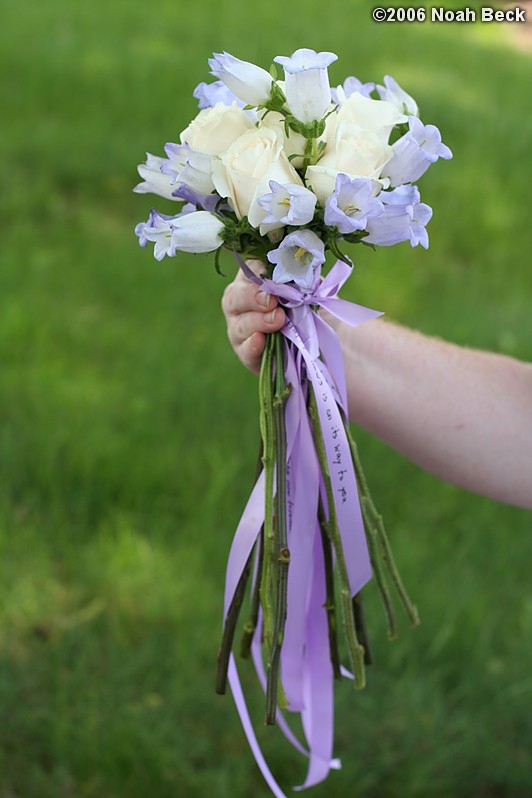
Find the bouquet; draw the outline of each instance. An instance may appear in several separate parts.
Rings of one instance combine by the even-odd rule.
[[[365,668],[371,657],[360,591],[374,573],[387,618],[389,637],[396,635],[391,583],[414,625],[419,618],[397,571],[382,520],[373,503],[348,422],[345,378],[339,338],[318,312],[322,308],[353,327],[382,314],[338,298],[338,291],[354,269],[347,251],[351,245],[388,246],[404,241],[427,248],[431,207],[421,202],[416,182],[434,161],[452,157],[436,126],[421,123],[416,102],[388,75],[380,86],[349,77],[334,90],[329,87],[328,68],[338,57],[333,53],[299,49],[291,57],[277,56],[270,72],[223,52],[209,60],[214,82],[199,84],[194,91],[200,110],[175,143],[165,144],[166,158],[151,155],[137,168],[143,180],[134,191],[154,193],[179,204],[174,215],[152,210],[147,221],[135,227],[141,247],[153,242],[156,260],[181,252],[213,254],[217,272],[222,248],[232,252],[246,275],[266,292],[277,296],[287,315],[284,329],[267,337],[259,380],[261,446],[255,484],[232,543],[227,566],[222,640],[218,655],[216,691],[223,694],[229,681],[249,743],[274,795],[283,796],[261,753],[246,706],[233,653],[234,637],[245,596],[249,592],[249,606],[240,641],[240,655],[252,659],[265,694],[265,723],[278,724],[291,743],[310,760],[303,788],[320,782],[339,761],[333,759],[333,680],[348,676],[358,689],[365,685]],[[307,746],[303,746],[289,728],[283,710],[300,713]],[[259,277],[245,263],[249,257],[262,260],[265,272]],[[336,261],[324,275],[327,253]],[[279,79],[276,63],[284,69],[284,80]]]

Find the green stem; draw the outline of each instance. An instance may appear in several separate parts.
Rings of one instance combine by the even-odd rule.
[[[273,622],[272,618],[271,575],[272,561],[274,554],[273,506],[275,458],[275,433],[273,419],[272,375],[274,336],[268,335],[262,361],[259,381],[260,403],[260,424],[263,443],[263,464],[265,472],[265,510],[264,533],[264,546],[260,584],[260,598],[263,611],[264,637],[267,647],[271,647]]]
[[[240,656],[245,659],[249,659],[252,641],[257,626],[260,603],[260,588],[264,546],[264,525],[262,525],[260,535],[257,544],[257,566],[256,577],[250,602],[250,608],[248,620],[244,625],[241,639]]]
[[[377,543],[383,560],[401,601],[413,626],[419,624],[419,617],[417,609],[408,595],[396,566],[391,548],[382,517],[376,509],[371,496],[356,444],[351,434],[348,423],[344,417],[344,425],[349,443],[357,479],[364,502],[368,519],[375,532]]]
[[[287,475],[286,468],[286,448],[285,405],[292,386],[286,386],[284,371],[283,337],[281,333],[275,333],[275,392],[273,404],[275,427],[276,461],[276,514],[277,536],[277,588],[276,613],[272,644],[269,653],[267,665],[266,713],[265,718],[266,725],[273,725],[275,721],[280,664],[280,655],[283,641],[287,610],[287,597],[288,571],[290,559],[287,537],[286,486]]]
[[[324,525],[330,538],[334,548],[340,584],[340,592],[342,611],[342,622],[347,645],[350,664],[355,677],[355,688],[362,689],[365,685],[364,650],[357,638],[354,621],[352,602],[348,573],[340,534],[337,521],[333,492],[315,395],[311,384],[309,382],[309,402],[308,409],[317,453],[326,491],[329,519]]]
[[[318,160],[318,146],[317,139],[312,137],[307,139],[306,144],[304,155],[303,173],[309,165],[315,165]]]
[[[239,580],[225,619],[221,645],[219,650],[215,689],[218,694],[225,694],[226,690],[228,665],[235,631],[241,607],[245,594],[251,568],[252,555],[252,551]]]
[[[366,624],[365,620],[365,616],[362,598],[362,594],[359,592],[352,598],[355,625],[358,637],[364,648],[364,659],[365,665],[369,665],[373,663],[373,660],[369,643]]]
[[[326,599],[325,608],[327,612],[330,657],[333,668],[333,674],[335,679],[341,679],[340,660],[338,647],[337,630],[336,605],[334,583],[334,566],[332,552],[331,542],[326,529],[326,520],[323,505],[320,496],[318,507],[318,517],[320,528],[324,558],[326,590]]]
[[[420,621],[417,606],[413,604],[405,588],[394,560],[390,544],[383,524],[381,516],[377,515],[375,518],[378,540],[383,559],[387,567],[400,599],[408,615],[410,621],[413,626],[419,625]]]
[[[248,620],[244,625],[241,640],[240,656],[245,659],[249,658],[252,639],[257,625],[260,602],[260,596],[259,592],[260,584],[260,575],[262,571],[262,559],[264,547],[264,525],[262,525],[259,534],[256,545],[256,576],[250,601],[250,611]],[[261,434],[259,444],[259,448],[255,478],[255,484],[261,473],[263,466],[263,443]]]
[[[361,509],[366,533],[366,537],[372,569],[375,576],[387,620],[389,639],[395,639],[397,635],[396,626],[395,613],[381,559],[379,552],[376,530],[367,510],[367,505],[366,498],[363,494],[360,498]]]

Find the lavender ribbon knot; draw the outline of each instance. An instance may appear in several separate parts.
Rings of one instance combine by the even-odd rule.
[[[294,285],[277,283],[270,279],[258,278],[240,258],[239,264],[248,278],[260,284],[264,290],[277,296],[287,315],[299,334],[312,360],[316,361],[322,352],[322,364],[333,379],[339,396],[342,409],[347,413],[347,401],[343,360],[341,349],[336,333],[332,329],[311,307],[318,306],[353,327],[382,315],[382,313],[338,298],[337,293],[352,273],[352,267],[339,259],[322,281],[317,274],[310,290],[301,289]],[[281,331],[286,337],[290,338],[285,327]]]
[[[290,711],[300,712],[308,749],[297,740],[282,714],[278,713],[279,726],[292,745],[310,760],[307,775],[301,789],[312,786],[325,779],[330,769],[340,767],[339,761],[332,758],[333,736],[333,673],[329,656],[323,555],[317,513],[319,496],[327,510],[327,501],[306,407],[307,380],[315,393],[333,490],[337,519],[345,557],[351,594],[355,595],[372,576],[354,470],[341,412],[347,416],[347,398],[342,352],[336,332],[314,311],[319,306],[353,327],[383,314],[377,311],[339,299],[336,295],[351,273],[352,267],[338,260],[323,281],[317,276],[310,290],[256,276],[235,251],[239,265],[247,277],[269,293],[277,296],[286,313],[286,322],[281,331],[285,338],[285,378],[293,387],[286,406],[288,543],[292,556],[288,573],[288,608],[281,659],[281,676]],[[235,534],[227,565],[224,618],[232,599],[238,582],[264,521],[264,476],[263,472],[256,483]],[[269,769],[256,738],[246,705],[233,655],[231,655],[228,676],[238,712],[251,748],[262,774],[276,798],[286,798]],[[263,690],[266,682],[261,654],[260,632],[257,628],[252,648],[254,662]]]

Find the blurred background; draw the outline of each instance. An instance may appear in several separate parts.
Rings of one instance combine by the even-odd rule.
[[[231,697],[213,694],[226,556],[254,474],[258,436],[256,378],[243,370],[228,344],[219,300],[227,281],[216,274],[209,256],[181,256],[158,264],[132,233],[152,205],[166,212],[164,199],[131,193],[146,150],[159,155],[197,112],[192,90],[208,76],[207,57],[222,49],[268,68],[272,58],[303,46],[339,53],[330,71],[333,86],[349,75],[379,82],[389,73],[419,102],[423,120],[438,125],[455,158],[435,165],[421,182],[422,198],[434,208],[429,252],[403,244],[388,250],[356,249],[356,271],[342,296],[384,310],[389,318],[448,340],[532,360],[532,233],[530,195],[532,175],[532,50],[523,25],[373,24],[370,4],[358,0],[325,4],[316,0],[222,5],[211,0],[1,2],[0,9],[2,208],[0,292],[0,798],[240,798],[270,795],[249,752]],[[374,584],[365,593],[375,661],[361,695],[346,682],[336,687],[336,753],[344,767],[310,793],[315,798],[522,798],[532,795],[532,618],[530,513],[466,493],[419,470],[362,430],[355,430],[375,499],[385,518],[403,576],[420,609],[422,625],[413,631],[404,620],[399,641],[388,643]],[[262,702],[251,672],[244,679],[265,752],[285,789],[302,782],[305,765],[275,730],[261,728]],[[221,264],[230,279],[236,267],[228,255]]]

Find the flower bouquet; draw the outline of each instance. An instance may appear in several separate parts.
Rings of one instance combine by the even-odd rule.
[[[217,272],[221,249],[231,250],[247,277],[268,293],[276,295],[287,314],[284,329],[267,337],[259,380],[261,448],[255,484],[232,543],[227,566],[222,640],[218,656],[216,691],[223,694],[229,681],[249,743],[274,795],[283,796],[261,753],[246,706],[232,650],[239,616],[247,592],[250,605],[240,638],[240,656],[252,658],[265,694],[265,724],[278,723],[290,742],[310,760],[303,788],[320,782],[339,761],[332,759],[333,727],[333,680],[346,676],[362,689],[371,657],[360,591],[374,573],[385,610],[390,638],[397,634],[390,582],[414,625],[418,622],[417,610],[407,595],[395,565],[381,517],[375,509],[348,424],[346,387],[341,348],[336,334],[319,313],[322,308],[352,327],[382,314],[336,296],[354,267],[345,250],[349,245],[388,246],[405,241],[428,248],[426,225],[432,215],[414,184],[435,160],[452,157],[437,128],[420,122],[416,102],[388,75],[381,86],[349,77],[335,89],[329,88],[328,67],[338,56],[302,48],[289,57],[277,56],[270,72],[223,52],[209,61],[216,82],[199,84],[194,92],[201,109],[175,143],[165,144],[166,159],[149,154],[138,170],[143,180],[134,190],[154,193],[179,204],[177,213],[168,215],[152,210],[147,221],[136,226],[141,247],[152,241],[157,260],[180,252],[213,253]],[[300,713],[307,746],[302,745],[289,728],[282,710]],[[260,277],[251,271],[245,258],[261,259],[265,269]],[[336,263],[323,275],[328,252]],[[284,69],[284,80],[278,79],[276,63]]]

